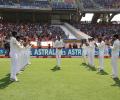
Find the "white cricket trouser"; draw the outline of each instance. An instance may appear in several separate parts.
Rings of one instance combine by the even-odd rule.
[[[88,54],[88,62],[90,66],[94,66],[94,52],[95,54],[94,50],[90,50]]]
[[[112,67],[113,78],[114,77],[118,77],[118,64],[117,66],[118,54],[116,53],[112,53],[111,61]]]
[[[22,70],[25,66],[25,50],[22,50],[22,68],[21,68]]]
[[[27,67],[25,66],[29,63],[27,63],[28,59],[28,53],[26,48],[25,53],[25,63],[24,61],[25,65],[24,63],[25,67]]]
[[[27,52],[27,64],[30,64],[30,59],[31,51],[29,49]]]
[[[83,62],[86,63],[87,54],[87,50],[85,49],[84,48],[82,54],[83,58]]]
[[[20,56],[20,70],[19,68],[20,72],[22,70],[23,62],[23,58],[22,51],[21,49]]]
[[[16,54],[15,52],[10,54],[11,56],[11,73],[10,78],[17,80],[16,73],[17,75],[18,67],[18,57],[17,53]]]
[[[24,55],[23,53],[24,61],[23,68],[25,68],[27,60],[26,62],[26,58],[27,59],[26,55],[26,51],[24,49]]]
[[[62,50],[60,49],[56,49],[56,56],[57,64],[60,68],[61,62],[61,56]]]
[[[21,69],[21,58],[22,60],[21,56],[21,52],[19,52],[18,54],[17,52],[18,58],[18,62],[17,73],[19,73]]]
[[[104,69],[104,52],[100,52],[99,55],[99,69],[102,70]]]

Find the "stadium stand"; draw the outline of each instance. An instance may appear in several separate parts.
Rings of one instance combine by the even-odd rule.
[[[22,7],[24,6],[28,7],[26,6],[33,7],[45,8],[52,7],[54,9],[75,9],[77,8],[77,4],[76,1],[78,0],[50,0],[52,1],[48,0],[0,0],[0,5],[5,6],[5,5],[10,6],[18,6]],[[99,6],[102,8],[106,8],[113,9],[115,8],[116,9],[120,8],[120,0],[80,0],[79,2],[83,4],[84,9],[96,9],[98,5]]]
[[[120,8],[120,0],[92,0],[101,6],[105,8]]]
[[[120,25],[120,24],[109,24],[111,23],[107,24],[108,23],[104,24],[100,23],[93,24],[85,22],[82,23],[82,21],[80,24],[74,25],[75,27],[79,29],[83,32],[93,37],[101,36],[110,37],[114,34],[119,33],[120,33],[120,27],[119,29]]]
[[[50,7],[50,5],[49,0],[32,0],[34,1],[26,0],[0,0],[0,5],[4,5],[13,6],[19,6],[23,7],[24,6],[35,7],[46,8]]]
[[[95,8],[94,4],[90,1],[92,0],[80,0],[82,1],[79,1],[83,3],[83,7],[86,9],[90,9],[93,8],[91,9]]]
[[[98,7],[99,5],[100,8],[111,9],[116,9],[120,8],[120,0],[81,0],[80,2],[84,3],[83,4],[84,9],[92,9],[90,8],[94,9]]]
[[[75,0],[52,0],[51,5],[53,9],[74,9],[75,7],[75,2],[76,4]]]
[[[19,33],[17,34],[21,36],[27,36],[25,35],[29,36],[29,39],[30,37],[32,41],[37,41],[35,40],[43,41],[47,41],[51,40],[55,41],[53,40],[57,37],[55,36],[61,36],[63,39],[67,38],[67,37],[62,29],[58,26],[46,25],[48,24],[43,25],[36,23],[33,24],[29,23],[25,24],[21,23],[20,24],[12,23],[0,23],[0,38],[1,46],[3,46],[4,41],[6,37],[10,37],[10,35],[11,31],[15,31]]]
[[[65,34],[67,31],[64,26],[64,30],[59,26],[48,25],[40,24],[41,22],[44,23],[52,23],[52,20],[58,21],[62,23],[62,21],[64,22],[73,23],[73,25],[81,31],[93,37],[95,37],[99,35],[104,36],[110,37],[112,35],[110,34],[120,33],[120,24],[113,24],[107,23],[107,20],[110,22],[114,16],[120,12],[120,10],[116,10],[119,8],[120,8],[120,0],[0,0],[0,41],[3,41],[1,42],[0,43],[2,44],[6,37],[12,31],[17,31],[21,36],[26,35],[28,35],[34,42],[37,37],[40,41],[43,40],[45,41],[50,40],[54,40],[56,37],[58,35],[65,39],[69,36],[70,36],[69,34]],[[90,12],[87,10],[92,9],[94,10],[97,9],[95,13],[91,11],[90,13],[93,13],[93,17],[91,21],[91,23],[83,22],[81,22],[82,17],[84,17],[86,13]],[[22,9],[22,10],[17,9],[15,8],[13,12],[13,9],[8,10],[10,9],[5,10],[4,7],[8,8],[12,6],[16,6],[20,8],[28,7],[27,8],[27,10]],[[81,5],[79,6],[83,5],[84,9],[88,9],[85,11],[82,9],[77,8],[78,1]],[[106,21],[106,24],[97,23],[97,21],[98,19]],[[49,10],[46,10],[42,12],[40,8],[48,8],[51,7],[52,9],[48,11]],[[106,9],[102,12],[98,12],[101,11],[102,11],[102,9],[98,9],[99,8],[104,8]],[[38,8],[38,10],[31,10],[31,8]],[[115,8],[114,12],[113,12],[109,9],[114,9]],[[10,23],[13,21],[15,23]],[[74,37],[73,34],[71,36],[72,37]],[[66,31],[66,32],[64,31],[65,29]],[[110,13],[105,13],[108,12]],[[26,23],[28,24],[23,24]]]
[[[24,36],[26,35],[30,37],[32,41],[36,41],[37,38],[40,41],[46,41],[53,40],[57,37],[55,36],[60,36],[64,39],[67,39],[67,37],[65,33],[60,26],[55,26],[44,24],[46,25],[42,25],[38,23],[31,24],[31,23],[24,24],[22,23],[18,24],[14,23],[0,23],[0,40],[1,46],[2,48],[5,38],[10,36],[10,32],[12,31],[16,31],[18,32],[20,36]],[[81,22],[80,24],[74,24],[74,26],[82,32],[83,32],[90,36],[95,37],[99,36],[103,36],[107,38],[111,38],[112,35],[118,33],[120,33],[120,24],[93,24],[85,22]]]

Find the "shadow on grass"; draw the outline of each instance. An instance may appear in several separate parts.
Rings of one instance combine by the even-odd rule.
[[[115,86],[120,87],[120,79],[118,78],[114,78],[113,81],[116,82],[112,85],[110,86]]]
[[[61,70],[60,67],[56,66],[54,66],[51,70],[54,72]]]
[[[3,89],[7,87],[14,82],[10,81],[10,74],[7,74],[4,78],[0,79],[0,89]]]
[[[89,68],[90,71],[96,71],[96,68],[93,66],[91,66],[85,63],[83,63],[80,65],[87,67],[85,68]]]
[[[82,63],[81,66],[86,66],[87,64],[86,63]]]
[[[98,72],[97,73],[97,74],[102,75],[110,75],[108,73],[103,70],[102,70]]]

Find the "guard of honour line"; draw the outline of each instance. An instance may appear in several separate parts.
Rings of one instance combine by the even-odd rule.
[[[24,69],[28,66],[27,65],[31,64],[30,60],[31,48],[30,40],[27,36],[22,38],[19,36],[17,36],[17,32],[12,32],[12,35],[10,39],[10,51],[11,63],[10,80],[14,82],[14,81],[18,81],[17,74],[18,74]],[[94,60],[95,56],[95,48],[98,48],[99,50],[99,58],[98,56],[99,62],[99,66],[98,70],[99,72],[103,72],[104,70],[104,56],[105,44],[106,46],[105,40],[101,37],[96,38],[98,39],[91,38],[87,40],[82,40],[82,55],[83,63],[88,65],[92,68],[95,68]],[[112,78],[114,79],[118,79],[118,64],[117,60],[119,56],[120,44],[119,35],[115,34],[112,39],[110,44],[107,46],[112,49],[111,56],[111,60]],[[64,43],[62,39],[61,39],[59,35],[54,42],[54,46],[56,53],[56,60],[57,64],[56,65],[52,70],[61,70],[61,62],[62,48],[64,47]]]

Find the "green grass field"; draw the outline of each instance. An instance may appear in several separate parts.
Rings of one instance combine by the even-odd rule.
[[[19,82],[10,83],[9,80],[10,60],[11,59],[0,59],[0,100],[120,100],[120,82],[118,81],[116,82],[111,78],[110,73],[111,75],[111,70],[110,59],[105,59],[105,69],[106,73],[103,75],[98,74],[96,70],[92,70],[88,67],[81,64],[83,59],[79,58],[73,58],[69,59],[67,58],[62,59],[62,70],[58,71],[54,71],[50,70],[54,67],[56,63],[56,59],[38,59],[34,58],[32,59],[31,60],[32,64],[26,69],[25,70],[22,74],[18,75]],[[96,68],[98,65],[98,59],[95,59],[96,64]],[[119,73],[120,72],[120,68],[119,68]],[[120,63],[119,63],[119,66],[120,67]],[[119,61],[117,61],[120,62],[120,61],[120,58]]]

